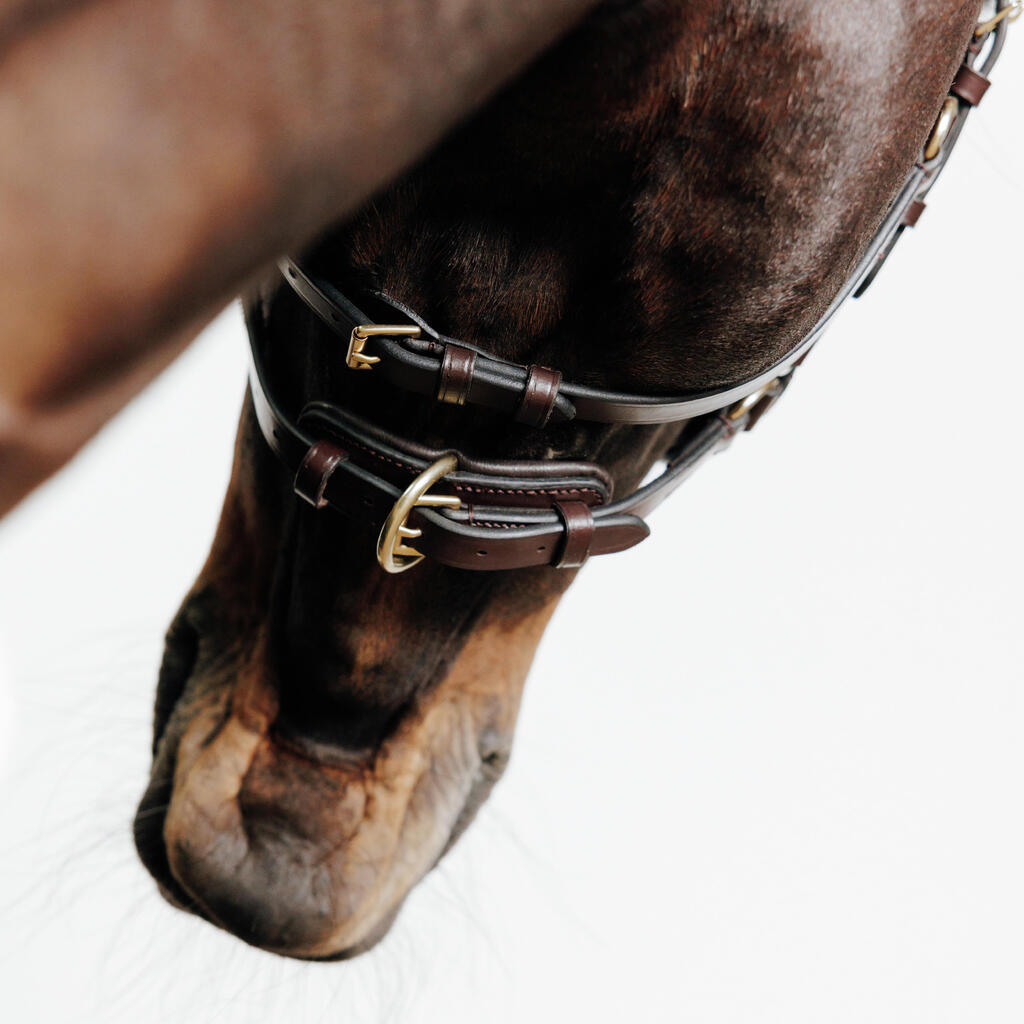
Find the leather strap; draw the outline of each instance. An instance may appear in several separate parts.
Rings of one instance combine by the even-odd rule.
[[[457,468],[439,480],[433,493],[459,497],[458,510],[415,506],[408,523],[423,532],[414,543],[423,554],[457,568],[502,570],[546,565],[577,569],[590,555],[625,550],[649,535],[645,518],[709,457],[729,444],[738,431],[749,429],[778,398],[843,301],[864,291],[904,230],[918,221],[928,194],[958,138],[966,116],[988,89],[987,74],[1001,51],[1007,25],[1005,16],[985,35],[974,40],[950,90],[959,103],[954,121],[935,158],[918,161],[850,278],[814,329],[778,364],[758,376],[728,388],[691,395],[649,396],[613,392],[564,382],[556,370],[510,363],[473,345],[440,336],[403,304],[377,294],[402,320],[420,327],[421,338],[373,335],[363,351],[381,360],[372,369],[394,385],[447,402],[496,408],[535,428],[576,417],[599,422],[650,423],[688,420],[660,475],[630,494],[613,500],[609,474],[593,463],[538,460],[485,462],[438,450],[387,433],[326,402],[310,402],[295,421],[281,409],[270,389],[262,359],[271,343],[262,321],[250,321],[252,398],[259,426],[269,446],[293,473],[296,493],[319,510],[329,505],[359,527],[377,533],[400,495],[423,471],[445,456],[456,455]],[[333,331],[347,338],[355,327],[374,323],[336,289],[286,258],[280,265],[286,280],[310,309]],[[997,0],[997,13],[1009,7],[1007,0]]]
[[[612,481],[604,469],[594,463],[579,461],[527,460],[482,460],[470,458],[452,449],[436,449],[393,435],[330,403],[314,401],[307,404],[299,416],[298,425],[318,438],[329,438],[350,453],[351,459],[380,477],[404,489],[410,480],[444,455],[455,454],[459,457],[459,468],[446,476],[436,492],[456,495],[467,505],[500,506],[516,508],[548,507],[556,500],[577,500],[593,506],[606,505],[612,498]]]
[[[876,235],[875,255],[853,293],[854,298],[862,296],[875,278],[907,226],[915,224],[924,210],[926,197],[938,178],[959,138],[969,113],[978,103],[988,87],[988,75],[1000,55],[1008,26],[1005,18],[986,34],[973,39],[949,90],[960,102],[955,120],[938,154],[929,161],[922,154],[892,210],[900,210],[899,222],[891,224],[891,213]],[[997,13],[1010,6],[1009,0],[997,0]],[[976,64],[986,50],[986,55],[977,69]]]
[[[395,319],[421,327],[423,338],[376,336],[367,339],[363,352],[380,360],[371,370],[399,388],[434,398],[449,394],[449,386],[443,379],[446,350],[452,345],[477,354],[470,376],[456,383],[456,394],[462,394],[465,404],[485,407],[516,417],[524,408],[536,423],[550,403],[545,423],[565,422],[574,418],[593,422],[643,424],[678,422],[729,406],[789,372],[817,341],[853,284],[852,279],[842,297],[838,297],[811,334],[776,366],[740,385],[721,390],[677,396],[650,396],[593,388],[556,379],[556,371],[513,364],[464,341],[455,342],[440,335],[413,312],[380,293],[375,298],[390,305],[398,315]],[[279,264],[287,283],[328,328],[348,341],[354,327],[375,323],[328,282],[312,275],[292,260],[284,257]],[[905,206],[914,198],[911,193],[887,219],[897,226]],[[868,255],[877,254],[877,246],[870,249]]]
[[[505,413],[525,424],[541,426],[574,418],[596,422],[649,424],[680,421],[728,407],[788,373],[818,341],[847,297],[863,295],[906,227],[916,223],[924,207],[924,202],[957,140],[967,115],[988,89],[987,75],[1001,51],[1008,23],[1005,17],[985,36],[974,39],[950,88],[961,104],[952,128],[938,155],[929,161],[919,160],[850,277],[812,330],[779,362],[758,375],[724,388],[671,396],[647,396],[593,388],[562,381],[556,371],[511,363],[468,343],[441,336],[410,309],[381,292],[372,296],[395,311],[400,322],[419,325],[423,338],[374,337],[367,341],[365,351],[381,360],[372,371],[383,375],[390,383],[416,393],[462,404],[478,405]],[[347,339],[354,327],[374,322],[329,283],[311,275],[287,257],[279,262],[286,281],[326,326]],[[974,67],[986,45],[989,53],[978,70]],[[1008,0],[997,0],[997,12],[1009,6]],[[470,364],[464,353],[471,351],[478,357]],[[449,356],[450,346],[457,345],[460,351]]]
[[[414,509],[409,524],[423,530],[415,545],[426,555],[455,568],[499,570],[548,565],[578,565],[584,556],[623,551],[650,535],[643,518],[664,501],[707,458],[724,447],[747,422],[710,414],[685,430],[685,441],[670,453],[662,474],[629,495],[613,500],[606,471],[591,463],[538,461],[516,462],[480,462],[458,454],[459,469],[445,478],[434,490],[459,496],[464,505],[456,510]],[[261,354],[269,343],[261,323],[252,322],[250,388],[258,425],[269,446],[295,475],[295,486],[303,498],[320,509],[327,505],[374,536],[409,482],[445,452],[393,437],[329,403],[309,402],[296,422],[281,409],[268,386]],[[582,505],[592,518],[592,527],[584,526]]]

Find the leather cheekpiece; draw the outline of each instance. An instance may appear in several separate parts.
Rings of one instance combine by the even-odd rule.
[[[544,427],[549,419],[557,397],[562,375],[559,371],[531,364],[520,404],[515,415],[515,420],[522,424],[535,427]]]
[[[593,514],[590,508],[581,501],[555,503],[555,508],[562,520],[565,528],[565,538],[557,560],[554,564],[556,568],[579,568],[587,561],[594,537],[595,527]]]

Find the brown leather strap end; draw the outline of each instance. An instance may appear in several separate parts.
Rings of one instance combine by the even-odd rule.
[[[446,343],[442,360],[437,398],[442,402],[463,406],[467,400],[472,382],[476,359],[476,353],[470,349],[451,343]]]
[[[991,84],[988,78],[964,64],[957,73],[950,91],[955,96],[972,106],[977,106],[980,102]]]
[[[561,381],[561,372],[531,364],[521,402],[515,416],[516,422],[535,427],[542,427],[546,425],[554,407]]]
[[[298,468],[294,482],[294,489],[296,494],[317,509],[326,507],[328,503],[324,495],[331,476],[339,464],[347,460],[349,456],[345,450],[327,441],[319,441],[310,447]]]
[[[579,568],[584,564],[589,556],[595,532],[594,518],[590,508],[583,502],[573,502],[555,503],[555,508],[563,521],[565,530],[565,539],[557,560],[554,564],[556,568]]]

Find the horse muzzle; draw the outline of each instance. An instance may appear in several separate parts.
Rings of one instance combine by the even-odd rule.
[[[169,901],[266,950],[301,959],[340,960],[369,949],[387,933],[409,891],[433,867],[467,825],[500,774],[510,748],[522,684],[551,608],[543,608],[512,625],[501,619],[478,622],[455,656],[369,748],[355,749],[304,734],[282,711],[284,684],[263,640],[225,660],[223,646],[177,623],[170,635],[166,662],[177,672],[191,665],[192,677],[166,689],[181,691],[158,740],[151,782],[135,820],[135,837],[140,856]]]

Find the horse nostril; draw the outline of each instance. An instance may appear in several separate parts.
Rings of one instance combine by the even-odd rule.
[[[496,749],[485,754],[480,758],[483,766],[483,773],[485,777],[496,780],[504,771],[507,766],[509,759],[509,751],[504,749]]]
[[[174,620],[166,636],[164,653],[158,679],[154,712],[154,752],[168,721],[192,674],[197,660],[199,647],[199,633],[188,620],[184,609]]]

